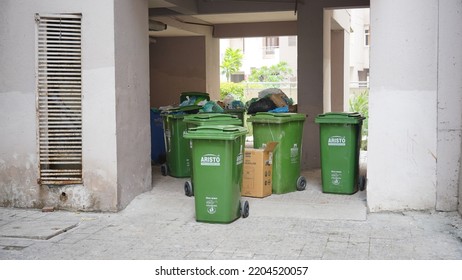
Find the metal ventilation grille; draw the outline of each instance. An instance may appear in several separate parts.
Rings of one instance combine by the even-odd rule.
[[[36,14],[36,22],[38,26],[37,55],[37,96],[38,136],[40,173],[39,184],[51,185],[82,184],[82,95],[81,62],[81,14],[56,14],[48,15]]]

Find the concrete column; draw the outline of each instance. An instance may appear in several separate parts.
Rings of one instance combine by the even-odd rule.
[[[344,102],[345,90],[344,92],[345,79],[344,58],[348,57],[348,53],[344,53],[345,43],[345,38],[343,30],[332,30],[331,33],[331,107],[332,111],[336,112],[343,111],[344,107]]]
[[[115,0],[114,5],[115,72],[116,118],[117,164],[117,209],[120,210],[126,207],[133,198],[142,193],[151,189],[150,131],[150,121],[149,58],[148,13],[148,5],[147,0],[132,1],[120,0]]]
[[[462,57],[461,53],[462,47],[462,1],[458,0],[450,0],[448,1],[439,1],[438,42],[438,135],[437,162],[437,193],[436,210],[445,211],[456,211],[460,202],[459,185],[460,161],[461,157],[462,113]]]
[[[374,35],[371,42],[370,109],[368,155],[368,183],[367,200],[370,211],[413,209],[435,209],[436,198],[437,148],[438,36],[438,0],[371,0],[371,29]]]
[[[305,1],[304,5],[299,5],[297,26],[298,34],[298,109],[300,113],[308,114],[304,127],[302,157],[302,168],[320,168],[319,145],[319,128],[313,121],[318,114],[323,113],[323,19],[324,17],[323,8],[320,1]]]
[[[348,29],[348,31],[344,30],[343,33],[343,43],[344,43],[343,47],[344,51],[343,50],[344,55],[343,60],[343,111],[349,111],[350,83],[350,33]]]
[[[211,34],[205,35],[205,55],[206,65],[205,70],[206,90],[210,95],[211,100],[220,100],[220,53],[219,38],[214,38]]]
[[[332,103],[332,87],[331,89],[332,81],[332,51],[331,46],[332,42],[331,33],[331,24],[332,20],[333,12],[332,10],[324,10],[323,29],[323,111],[328,112],[332,111],[331,105]]]
[[[114,22],[118,20],[114,19],[114,0],[94,1],[90,0],[74,1],[70,0],[56,1],[52,0],[32,1],[3,0],[1,4],[0,15],[0,103],[0,124],[2,136],[0,142],[0,205],[9,207],[40,208],[47,206],[53,206],[59,209],[112,211],[116,211],[117,196],[116,114],[114,40]],[[50,186],[37,184],[39,172],[37,138],[36,93],[36,38],[34,17],[35,13],[51,14],[64,12],[82,13],[82,124],[83,184],[79,185]],[[67,194],[63,200],[61,193]]]

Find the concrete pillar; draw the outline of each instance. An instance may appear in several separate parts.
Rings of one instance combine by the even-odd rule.
[[[368,183],[367,200],[370,211],[413,209],[435,209],[437,173],[437,117],[438,83],[438,3],[442,1],[430,0],[409,0],[405,1],[395,0],[371,0],[371,29],[374,35],[371,41],[370,109],[368,155]]]
[[[114,30],[114,0],[93,1],[89,0],[75,1],[70,0],[56,1],[52,0],[34,1],[23,1],[5,0],[1,2],[0,17],[0,102],[0,124],[2,136],[0,142],[0,205],[9,207],[40,208],[47,206],[53,206],[59,209],[113,211],[117,211],[117,179],[116,102]],[[36,111],[36,38],[34,16],[36,12],[49,14],[62,12],[82,13],[82,126],[83,184],[77,185],[51,186],[37,184],[38,174],[37,120]],[[63,192],[67,195],[65,199],[60,196]]]
[[[345,31],[341,30],[332,30],[331,33],[331,110],[335,112],[339,112],[344,111],[345,83],[345,58],[349,56],[347,52],[345,52]],[[347,71],[346,74],[350,74]]]
[[[447,1],[439,1],[438,12],[439,12],[438,29],[438,119],[437,178],[437,187],[436,210],[445,211],[456,211],[460,203],[459,180],[461,152],[462,120],[462,57],[461,53],[462,47],[462,1],[458,0],[451,0]]]
[[[206,66],[205,70],[206,90],[210,95],[211,100],[220,100],[220,53],[219,38],[214,38],[211,34],[205,35],[205,54]]]
[[[142,193],[151,189],[150,129],[149,58],[148,13],[148,5],[147,0],[134,1],[114,0],[114,7],[115,20],[114,25],[115,65],[116,125],[117,157],[117,209],[120,210],[126,207],[133,198]]]
[[[333,12],[332,10],[324,10],[323,29],[323,111],[328,112],[332,111],[331,105],[332,103],[332,91],[331,87],[332,83],[332,51],[331,46],[332,42],[331,35],[331,24],[332,20]]]
[[[320,168],[319,145],[319,128],[314,122],[315,117],[319,114],[323,113],[323,26],[324,16],[322,4],[318,1],[305,1],[304,5],[299,5],[297,25],[298,35],[298,109],[300,113],[308,114],[304,127],[302,157],[302,168]]]
[[[330,34],[331,38],[331,104],[331,111],[341,112],[342,111],[348,111],[349,107],[348,103],[349,95],[350,67],[350,48],[351,10],[340,9],[332,10],[331,26],[331,30]]]

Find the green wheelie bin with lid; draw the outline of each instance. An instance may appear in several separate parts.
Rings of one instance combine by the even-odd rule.
[[[185,138],[190,139],[192,144],[192,160],[194,192],[196,221],[214,223],[230,223],[242,216],[244,218],[249,215],[249,205],[247,201],[241,202],[241,194],[243,167],[244,144],[247,129],[240,126],[222,125],[208,125],[190,128],[185,134]]]
[[[244,126],[244,123],[245,109],[224,109],[224,111],[226,114],[230,114],[235,116],[239,118],[241,122],[240,126]]]
[[[320,144],[321,162],[322,184],[322,189],[323,193],[351,194],[355,193],[359,190],[364,190],[366,180],[364,176],[359,176],[359,158],[361,138],[361,131],[362,123],[365,118],[358,113],[334,112],[321,114],[316,117],[315,122],[320,126]]]
[[[306,187],[306,179],[300,175],[301,169],[301,156],[303,128],[304,122],[306,118],[305,114],[291,113],[275,113],[259,112],[247,119],[252,123],[254,143],[254,148],[262,148],[267,142],[279,142],[273,153],[272,193],[279,194],[291,192],[298,190],[304,190]]]
[[[196,114],[199,110],[200,106],[194,105],[188,106],[178,107],[162,113],[165,143],[166,157],[166,164],[161,165],[161,172],[164,176],[168,175],[179,178],[190,177],[191,171],[189,140],[187,140],[182,136],[187,129],[186,123],[184,121],[184,117],[190,114]]]
[[[187,129],[194,127],[202,126],[207,125],[234,125],[241,126],[241,120],[236,116],[230,114],[216,113],[200,113],[198,114],[194,114],[188,115],[184,117],[184,122],[186,123]],[[191,174],[191,180],[185,182],[184,189],[186,196],[193,196],[194,192],[192,183],[193,179],[192,180],[193,174]]]

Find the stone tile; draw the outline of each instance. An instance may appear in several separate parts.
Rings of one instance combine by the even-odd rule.
[[[199,223],[194,220],[194,199],[185,197],[182,192],[183,179],[160,176],[155,178],[153,190],[137,197],[120,213],[79,213],[60,211],[45,214],[38,210],[27,210],[0,208],[0,236],[4,233],[4,227],[13,224],[33,230],[31,220],[48,227],[56,222],[75,222],[77,226],[47,240],[0,237],[0,259],[199,259],[237,259],[241,260],[292,259],[308,260],[327,259],[350,259],[354,260],[371,259],[462,259],[462,220],[457,213],[408,212],[402,213],[373,213],[367,215],[367,220],[352,220],[346,219],[328,220],[315,213],[308,215],[301,213],[284,215],[284,211],[292,211],[296,208],[318,209],[299,205],[306,203],[330,204],[331,210],[341,211],[331,205],[341,203],[346,207],[357,200],[364,207],[363,197],[349,196],[327,196],[319,190],[292,193],[258,200],[261,208],[265,208],[268,212],[242,219],[226,225]],[[285,207],[279,208],[271,207],[281,204]],[[270,215],[275,211],[279,211],[279,215]],[[294,209],[290,203],[299,204]]]
[[[254,255],[256,255],[252,252],[239,250],[236,250],[232,256],[231,259],[253,259]]]
[[[329,233],[328,238],[328,242],[348,242],[350,238],[350,236],[351,235],[347,234]]]
[[[185,257],[185,259],[195,260],[199,260],[208,259],[211,254],[211,252],[201,251],[192,251],[190,252]]]
[[[234,253],[235,252],[219,252],[215,251],[209,254],[208,259],[217,260],[224,260],[231,259]]]
[[[328,241],[326,245],[322,258],[324,259],[335,260],[341,260],[348,259],[347,254],[348,242],[332,242]]]

